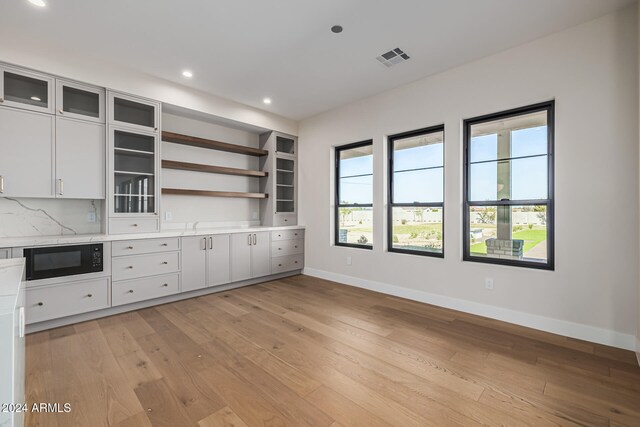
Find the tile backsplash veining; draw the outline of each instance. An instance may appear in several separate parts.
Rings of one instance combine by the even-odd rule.
[[[0,238],[5,237],[41,236],[88,234],[96,234],[102,231],[102,200],[51,199],[0,198]],[[90,212],[96,212],[96,222],[88,222],[87,217]]]

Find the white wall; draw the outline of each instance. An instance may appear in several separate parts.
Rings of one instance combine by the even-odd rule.
[[[311,118],[300,122],[300,202],[302,223],[306,225],[306,273],[321,276],[581,338],[632,349],[638,314],[638,180],[638,83],[637,18],[635,5],[605,17]],[[556,271],[550,271],[462,262],[462,119],[549,100],[556,99]],[[445,123],[445,260],[385,252],[385,135]],[[375,230],[373,251],[332,246],[332,146],[374,138],[374,214]],[[597,221],[579,213],[595,203],[600,213]],[[484,290],[484,277],[495,278],[495,290]],[[345,257],[352,256],[353,265],[346,266]]]
[[[161,205],[163,229],[192,228],[196,222],[200,226],[259,225],[259,200],[255,199],[168,195],[163,195]],[[259,178],[236,176],[177,170],[162,169],[162,187],[222,191],[259,192]],[[217,140],[230,143],[258,148],[260,139],[258,134],[169,114],[163,114],[163,130]],[[162,142],[162,159],[254,170],[259,169],[259,161],[257,157]],[[171,212],[173,219],[169,221],[165,219],[165,212]]]

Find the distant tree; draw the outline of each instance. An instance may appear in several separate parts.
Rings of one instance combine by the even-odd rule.
[[[342,221],[345,222],[347,216],[352,214],[354,210],[352,208],[342,207],[339,211],[342,218]]]
[[[488,207],[483,209],[478,212],[477,217],[479,222],[485,224],[494,222],[496,217],[496,208],[492,207]]]
[[[368,240],[364,235],[361,235],[361,236],[357,241],[358,244],[365,244],[369,241]]]

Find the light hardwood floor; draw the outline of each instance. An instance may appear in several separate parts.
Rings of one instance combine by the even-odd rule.
[[[26,424],[32,426],[262,426],[330,426],[557,425],[640,426],[640,371],[633,353],[554,335],[462,313],[379,294],[305,276],[295,277],[164,305],[29,335],[27,339],[27,402],[70,402],[73,410],[67,414],[29,413]]]

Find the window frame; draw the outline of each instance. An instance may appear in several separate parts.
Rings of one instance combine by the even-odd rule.
[[[335,186],[334,191],[335,195],[334,230],[334,246],[346,247],[370,250],[373,250],[373,242],[371,245],[367,245],[348,243],[344,243],[339,241],[340,208],[347,207],[366,207],[371,208],[373,214],[373,199],[374,193],[372,189],[372,203],[368,204],[359,204],[355,203],[351,204],[340,204],[340,153],[347,150],[371,145],[372,149],[372,158],[373,156],[373,139],[366,140],[334,147],[335,165],[334,171],[335,175]],[[373,167],[376,167],[374,162],[372,169],[372,179],[374,175]],[[372,221],[372,227],[374,224]]]
[[[387,248],[388,252],[416,255],[438,258],[445,258],[445,190],[446,186],[445,179],[445,124],[433,126],[400,133],[388,136],[387,157],[388,157],[387,208]],[[414,136],[425,135],[442,131],[443,135],[443,157],[442,162],[443,184],[443,198],[442,202],[431,202],[397,203],[393,203],[394,155],[394,142],[399,139],[403,139]],[[393,207],[437,207],[442,209],[442,253],[396,248],[393,247]]]
[[[555,270],[554,230],[555,226],[554,207],[555,202],[554,187],[554,146],[555,124],[555,100],[549,101],[463,120],[463,261],[467,261],[529,268],[547,270]],[[476,124],[509,118],[542,111],[547,111],[547,160],[548,189],[547,199],[479,201],[474,202],[469,200],[471,188],[469,179],[471,166],[470,157],[470,143],[471,127]],[[537,205],[545,205],[547,209],[547,263],[532,261],[481,257],[471,255],[470,246],[470,208],[476,206],[534,206]]]

